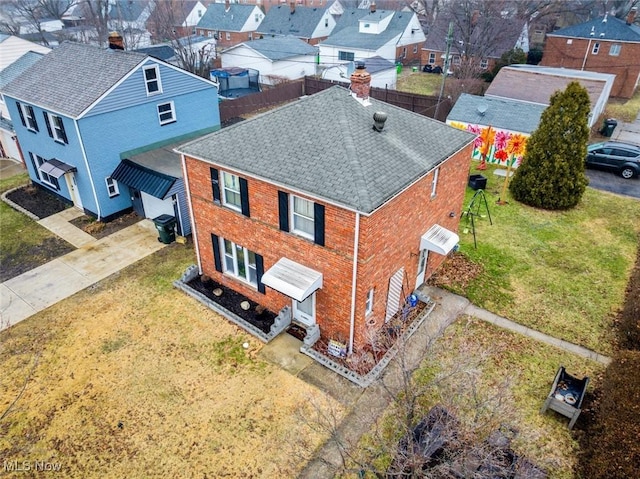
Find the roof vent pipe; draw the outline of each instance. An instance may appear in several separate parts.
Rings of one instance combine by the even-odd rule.
[[[387,115],[386,113],[381,111],[378,111],[374,113],[373,118],[374,122],[373,129],[376,131],[380,132],[383,130],[385,123],[387,119]]]

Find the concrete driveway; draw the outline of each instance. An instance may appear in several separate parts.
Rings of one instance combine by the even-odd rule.
[[[590,181],[589,186],[595,189],[640,199],[640,177],[636,177],[631,179],[625,179],[613,172],[590,169],[586,169],[586,174]]]

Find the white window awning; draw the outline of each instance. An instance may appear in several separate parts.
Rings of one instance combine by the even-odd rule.
[[[39,168],[43,172],[58,179],[66,173],[70,171],[78,171],[75,167],[67,164],[59,160],[55,159],[51,159],[43,163]]]
[[[435,223],[426,233],[422,235],[420,243],[420,248],[429,250],[443,255],[447,255],[459,241],[459,236],[455,233]]]
[[[262,283],[296,300],[301,302],[322,286],[322,273],[283,257],[264,273],[261,279]]]

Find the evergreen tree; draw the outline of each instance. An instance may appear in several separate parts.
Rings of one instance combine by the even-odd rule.
[[[590,110],[590,101],[586,89],[576,82],[571,82],[563,92],[559,91],[553,94],[549,107],[543,112],[539,126],[532,134],[527,142],[526,151],[521,164],[515,171],[509,187],[512,195],[516,200],[532,206],[552,210],[570,209],[576,206],[584,194],[588,181],[585,172],[585,160],[589,136],[588,117]]]

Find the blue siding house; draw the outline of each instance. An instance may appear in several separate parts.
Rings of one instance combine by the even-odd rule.
[[[105,49],[73,43],[64,43],[3,88],[2,92],[15,124],[15,130],[33,182],[53,192],[99,220],[106,221],[132,209],[144,217],[152,218],[161,214],[170,214],[178,217],[178,234],[190,233],[189,216],[180,213],[186,211],[186,201],[179,159],[166,147],[220,129],[217,86],[212,82],[145,54],[124,51],[116,48]],[[157,188],[157,181],[164,181],[165,188]]]

